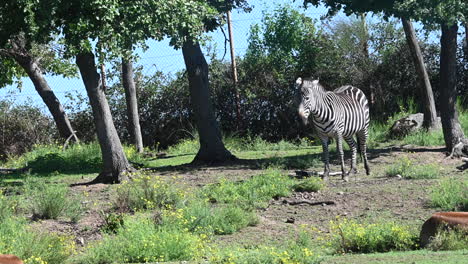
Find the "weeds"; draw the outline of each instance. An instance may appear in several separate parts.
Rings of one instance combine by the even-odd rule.
[[[263,174],[255,176],[248,180],[237,183],[223,179],[217,184],[210,185],[204,188],[202,192],[207,197],[213,202],[235,204],[244,208],[248,208],[265,207],[268,201],[273,198],[290,195],[294,182],[295,181],[277,169],[267,169]]]
[[[75,244],[71,238],[48,233],[47,232],[41,233],[27,227],[25,220],[13,218],[5,219],[0,226],[0,252],[5,253],[14,254],[20,257],[26,263],[38,263],[61,264],[71,255],[75,253]]]
[[[315,177],[312,177],[305,179],[294,185],[293,186],[294,191],[299,192],[316,192],[323,188],[325,184],[324,183],[322,179]]]
[[[41,219],[56,219],[61,216],[67,216],[74,222],[78,221],[83,211],[81,204],[77,199],[70,199],[68,188],[64,185],[54,184],[36,180],[29,179],[26,183],[26,195],[29,200],[31,210],[34,216]]]
[[[207,236],[194,234],[182,229],[173,228],[171,225],[155,225],[153,220],[143,215],[139,215],[132,217],[126,217],[123,227],[119,228],[116,235],[105,235],[101,241],[94,244],[82,255],[77,257],[73,263],[138,263],[193,260],[199,259],[203,255],[206,245],[205,240]]]
[[[172,184],[158,177],[141,174],[134,174],[132,180],[124,183],[118,186],[114,202],[116,207],[121,211],[131,211],[146,210],[158,208],[175,208],[179,206],[179,204],[184,202],[187,194]]]
[[[468,231],[466,230],[456,228],[448,231],[439,231],[436,236],[432,238],[428,246],[428,248],[435,251],[448,250],[459,250],[468,249]]]
[[[468,210],[468,180],[464,179],[454,179],[450,178],[441,180],[438,184],[431,189],[430,196],[430,202],[431,206],[443,209],[449,211],[459,210],[463,211]]]
[[[338,253],[361,253],[384,252],[395,250],[408,250],[416,248],[418,239],[418,236],[407,227],[405,226],[401,226],[393,222],[387,221],[372,223],[361,223],[355,220],[345,219],[339,219],[330,222],[330,246]]]
[[[436,165],[432,164],[422,165],[417,165],[411,160],[406,156],[404,156],[397,161],[396,164],[392,165],[386,169],[386,175],[390,177],[394,177],[398,175],[406,179],[433,179],[439,177],[439,169]]]

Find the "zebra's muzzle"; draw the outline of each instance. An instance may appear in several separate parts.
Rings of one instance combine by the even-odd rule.
[[[305,126],[306,124],[307,126],[308,122],[309,111],[306,111],[302,105],[303,104],[301,104],[298,111],[299,112],[299,116],[300,116]]]

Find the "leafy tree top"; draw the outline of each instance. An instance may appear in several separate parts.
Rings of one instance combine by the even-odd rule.
[[[467,21],[468,15],[468,1],[464,0],[304,0],[303,2],[305,7],[309,4],[317,6],[322,4],[329,8],[328,14],[332,15],[341,10],[348,15],[357,13],[372,12],[377,13],[382,12],[387,16],[405,17],[420,21],[424,24],[429,26],[437,24],[452,24],[458,21]]]

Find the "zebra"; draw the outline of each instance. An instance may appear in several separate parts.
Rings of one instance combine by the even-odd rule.
[[[357,173],[356,165],[357,145],[352,135],[356,134],[367,175],[370,174],[366,151],[366,141],[368,136],[369,118],[369,110],[367,98],[363,92],[359,89],[349,85],[338,88],[332,92],[325,90],[318,80],[302,80],[302,78],[298,78],[295,83],[296,87],[301,93],[301,102],[298,110],[303,123],[307,125],[310,114],[312,117],[312,122],[321,141],[323,149],[324,172],[323,179],[327,181],[329,174],[329,152],[328,150],[329,138],[335,138],[337,142],[337,148],[340,156],[341,164],[342,178],[345,182],[349,180],[348,175]],[[348,173],[345,173],[344,160],[344,156],[342,144],[343,139],[347,142],[352,151],[352,156],[351,167]]]

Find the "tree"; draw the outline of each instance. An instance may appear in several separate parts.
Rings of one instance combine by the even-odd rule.
[[[456,96],[456,66],[456,56],[452,55],[456,53],[457,25],[458,21],[467,22],[464,20],[468,15],[468,3],[464,0],[425,0],[415,1],[407,0],[375,1],[371,0],[357,1],[341,0],[337,1],[327,0],[304,0],[305,7],[309,3],[316,5],[323,4],[329,7],[329,14],[334,14],[340,10],[342,10],[347,14],[372,11],[376,13],[382,12],[387,16],[394,16],[407,19],[412,19],[422,22],[425,26],[434,28],[438,26],[442,29],[441,44],[440,72],[441,86],[441,96],[440,100],[441,110],[442,126],[444,134],[445,144],[448,150],[451,151],[455,145],[464,138],[464,134],[460,124],[455,106]]]
[[[404,28],[408,46],[409,46],[413,59],[416,70],[418,74],[418,78],[424,90],[425,101],[424,108],[424,117],[423,126],[427,129],[432,130],[440,128],[437,121],[437,114],[436,110],[434,97],[431,84],[429,78],[424,62],[421,50],[417,40],[414,28],[411,21],[403,17],[401,20]]]
[[[230,153],[224,146],[218,124],[215,118],[213,107],[211,100],[211,92],[208,79],[209,69],[199,44],[200,40],[190,32],[185,31],[186,38],[183,42],[182,49],[188,75],[190,94],[192,105],[196,120],[200,143],[200,148],[192,163],[204,164],[217,163],[235,159],[235,156]],[[225,1],[207,0],[208,7],[215,16],[209,17],[202,20],[203,26],[207,31],[212,31],[223,23],[216,19],[216,15],[221,14],[226,14],[226,12],[237,6],[245,6],[246,0],[237,0]]]
[[[143,153],[143,143],[140,125],[138,109],[138,103],[135,83],[133,75],[133,63],[131,59],[122,58],[122,84],[124,88],[126,100],[127,110],[128,124],[128,128],[130,135],[133,140],[138,153]]]
[[[194,163],[215,163],[235,159],[235,158],[224,146],[219,128],[215,118],[212,104],[210,98],[210,93],[208,77],[208,66],[198,43],[186,42],[182,48],[183,55],[187,70],[188,76],[190,95],[197,125],[199,136],[200,148],[194,160]]]
[[[71,66],[69,61],[58,56],[52,48],[53,41],[53,37],[43,37],[39,40],[44,44],[37,44],[34,38],[30,38],[40,32],[36,29],[37,17],[25,15],[33,13],[33,6],[29,6],[20,1],[3,1],[0,7],[0,35],[2,39],[0,41],[0,60],[3,65],[0,69],[0,74],[3,78],[0,81],[0,87],[12,83],[14,78],[20,78],[26,75],[30,78],[33,83],[36,90],[46,105],[52,115],[60,135],[65,139],[72,137],[77,141],[78,140],[63,107],[48,84],[43,73],[68,76],[67,77],[76,75],[76,68]]]

